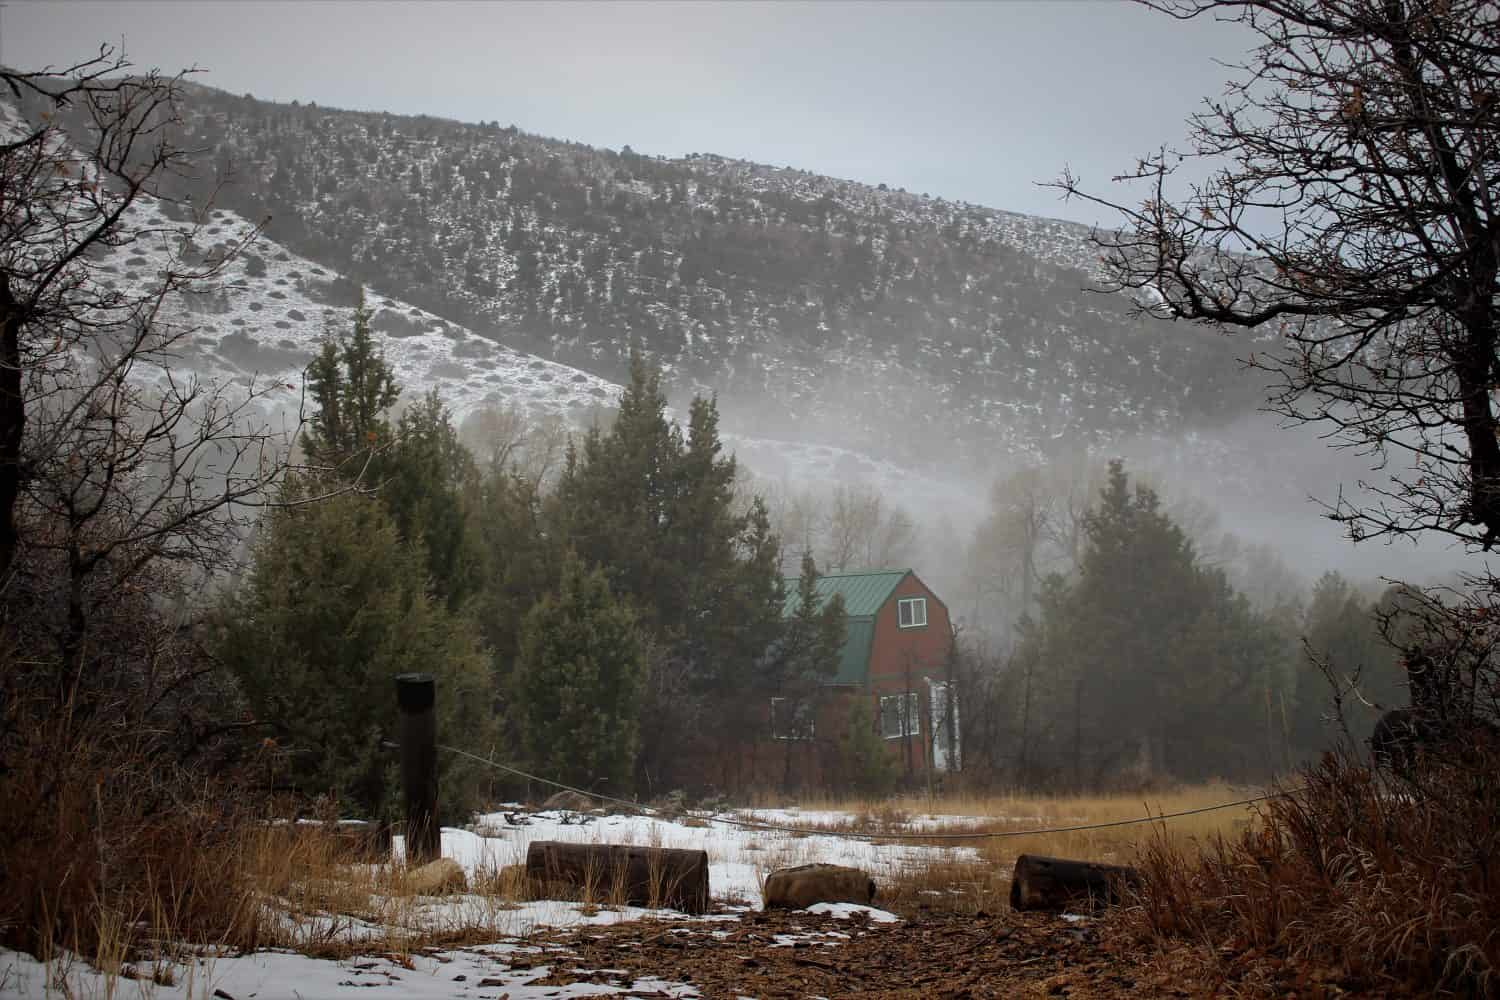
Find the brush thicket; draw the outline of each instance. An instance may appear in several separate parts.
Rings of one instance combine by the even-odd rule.
[[[1149,844],[1139,859],[1146,875],[1132,912],[1142,933],[1161,941],[1184,939],[1208,943],[1207,954],[1233,956],[1251,952],[1330,968],[1372,986],[1484,996],[1500,996],[1500,933],[1500,753],[1480,747],[1468,760],[1432,761],[1410,780],[1375,772],[1348,756],[1329,755],[1303,775],[1304,790],[1265,803],[1255,824],[1234,836],[1214,838],[1198,850],[1161,840]]]

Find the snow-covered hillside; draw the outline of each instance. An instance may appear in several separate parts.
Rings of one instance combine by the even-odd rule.
[[[642,346],[664,367],[677,394],[704,388],[721,394],[726,430],[836,445],[922,468],[1038,453],[1053,446],[1113,448],[1133,436],[1220,424],[1253,406],[1256,395],[1233,363],[1235,347],[1198,327],[1141,319],[1128,298],[1087,292],[1099,260],[1084,226],[710,154],[666,159],[560,141],[502,126],[268,102],[189,85],[181,144],[204,151],[216,169],[177,182],[176,195],[261,220],[284,248],[489,341],[618,381],[633,345]]]
[[[260,235],[219,274],[200,284],[192,294],[174,295],[165,305],[163,320],[192,328],[191,348],[180,357],[179,375],[190,373],[204,379],[277,386],[265,398],[294,412],[302,399],[304,369],[328,334],[349,331],[353,323],[352,281]],[[579,430],[618,400],[622,387],[609,380],[478,337],[466,328],[373,288],[364,291],[379,345],[392,365],[407,400],[435,389],[459,420],[480,406],[513,407],[536,416],[555,413]],[[973,517],[972,490],[864,453],[810,441],[779,440],[746,434],[725,434],[726,450],[735,452],[757,478],[816,489],[857,482],[926,509],[954,510]],[[175,265],[184,239],[196,236],[191,255],[206,256],[225,252],[253,232],[253,224],[231,210],[215,210],[202,226],[172,221],[161,203],[144,199],[132,223],[142,231],[176,230],[177,238],[157,238],[115,250],[98,264],[110,281],[145,288],[157,273]]]
[[[352,282],[262,236],[217,276],[198,285],[192,294],[176,295],[167,304],[165,320],[193,327],[192,352],[182,358],[183,366],[206,378],[244,380],[254,377],[284,383],[283,394],[291,401],[300,393],[302,372],[327,334],[350,331],[353,321]],[[365,290],[382,349],[409,397],[436,387],[457,415],[484,404],[511,405],[533,412],[551,412],[578,417],[617,400],[620,387],[601,378],[479,338],[465,328],[374,289]],[[194,253],[209,255],[227,250],[253,231],[253,224],[231,211],[219,209],[196,231],[190,223],[173,224],[159,201],[143,199],[132,223],[145,229],[176,228],[181,238],[133,243],[104,258],[98,268],[119,282],[147,284],[181,252],[181,241],[196,235]]]

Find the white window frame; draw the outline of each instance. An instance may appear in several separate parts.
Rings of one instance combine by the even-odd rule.
[[[777,696],[770,699],[770,725],[773,739],[784,741],[810,741],[815,739],[815,708],[810,700]],[[784,705],[794,705],[791,713],[790,731],[778,731],[778,710],[785,712]]]
[[[925,597],[914,597],[898,599],[898,625],[901,629],[924,628],[928,625],[926,602]]]
[[[902,739],[920,735],[920,706],[918,694],[913,692],[880,696],[879,702],[879,723],[882,737],[887,740]],[[904,714],[901,707],[904,701],[905,707]],[[888,720],[893,723],[888,726]]]

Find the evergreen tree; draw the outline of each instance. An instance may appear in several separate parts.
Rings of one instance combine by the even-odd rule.
[[[1085,548],[1074,583],[1053,576],[1041,589],[1038,621],[1024,626],[1025,655],[1052,670],[1043,687],[1050,694],[1054,758],[1082,784],[1099,784],[1128,766],[1187,778],[1254,773],[1267,767],[1266,746],[1272,735],[1265,705],[1287,685],[1286,648],[1275,628],[1231,588],[1223,572],[1199,565],[1192,543],[1162,510],[1157,493],[1139,484],[1132,491],[1122,463],[1115,461],[1097,505],[1085,516]]]
[[[1162,718],[1176,665],[1172,642],[1189,626],[1200,606],[1193,547],[1183,532],[1162,513],[1157,493],[1141,485],[1132,492],[1122,462],[1110,465],[1109,477],[1098,503],[1085,518],[1086,548],[1077,585],[1070,599],[1086,619],[1077,636],[1080,710],[1085,720],[1093,720],[1096,738],[1109,747],[1101,753],[1122,757],[1135,748],[1123,745],[1142,737],[1142,727]],[[1114,725],[1113,715],[1123,715],[1130,722]]]
[[[372,315],[361,288],[357,294],[351,335],[326,336],[317,357],[307,367],[307,381],[316,408],[303,444],[314,462],[337,469],[346,477],[358,477],[369,457],[391,440],[388,412],[400,394],[392,369],[375,343],[370,326]]]
[[[638,356],[632,359],[631,381],[622,394],[616,416],[607,435],[595,424],[584,437],[581,452],[571,448],[557,491],[557,512],[561,532],[586,564],[605,568],[613,592],[630,595],[647,629],[658,634],[682,618],[684,575],[671,572],[672,537],[676,526],[670,516],[673,469],[682,447],[680,430],[665,418],[667,403],[660,386],[660,375]]]
[[[472,527],[465,503],[477,474],[473,459],[461,443],[450,414],[434,389],[403,413],[393,430],[388,413],[401,394],[393,370],[376,344],[370,325],[371,315],[360,290],[350,335],[326,338],[319,354],[308,367],[308,381],[316,408],[306,439],[306,449],[315,463],[374,489],[390,509],[402,538],[422,545],[436,593],[455,611],[478,585],[477,569],[467,554],[472,547]]]
[[[491,688],[487,663],[472,623],[451,614],[428,594],[425,559],[420,547],[403,543],[388,511],[374,498],[348,493],[315,503],[297,503],[315,490],[294,481],[286,487],[289,506],[272,511],[254,548],[250,575],[222,608],[217,654],[235,675],[257,720],[271,727],[285,760],[283,779],[305,794],[330,793],[366,816],[389,815],[392,756],[378,748],[379,734],[395,732],[396,720],[393,678],[402,672],[423,671],[437,676],[439,738],[463,746],[488,747],[492,737]],[[444,757],[441,787],[448,808],[473,804],[473,770]]]
[[[890,792],[897,778],[897,765],[887,751],[884,740],[878,730],[869,699],[855,698],[848,718],[845,732],[840,736],[839,747],[840,763],[846,780],[852,788],[861,794],[879,797]]]
[[[846,632],[843,596],[836,593],[825,603],[820,600],[816,587],[820,576],[812,553],[803,553],[795,611],[786,620],[781,638],[771,646],[771,652],[755,675],[766,688],[775,693],[806,692],[833,678],[837,670]]]
[[[472,457],[459,441],[458,433],[435,389],[400,416],[392,448],[371,465],[380,477],[378,492],[392,513],[403,538],[420,541],[427,554],[429,572],[436,592],[455,610],[477,588],[479,571],[471,554],[474,542],[472,521],[468,507],[478,473]]]
[[[741,513],[734,498],[735,460],[722,456],[716,404],[711,400],[693,400],[687,434],[668,419],[659,373],[637,355],[614,422],[607,434],[595,426],[584,439],[581,451],[570,450],[552,509],[556,531],[587,565],[603,568],[614,593],[630,601],[653,648],[646,695],[647,713],[674,721],[646,732],[642,758],[644,769],[660,780],[676,780],[675,767],[689,756],[688,742],[731,737],[737,728],[727,725],[744,707],[737,700],[751,686],[768,649],[781,636],[784,587],[780,574],[780,550],[764,504],[757,501]]]
[[[780,638],[773,642],[763,660],[749,676],[756,686],[756,698],[762,702],[768,697],[780,698],[790,714],[787,720],[772,719],[773,726],[800,719],[816,719],[822,686],[836,674],[846,633],[843,596],[836,594],[824,605],[817,593],[816,586],[819,575],[813,556],[805,552],[802,558],[795,611],[785,620]],[[785,743],[786,750],[784,784],[789,787],[792,782],[793,742]],[[756,716],[743,710],[743,700],[735,699],[739,707],[729,718],[741,723]]]
[[[521,623],[528,611],[543,595],[556,590],[563,551],[547,523],[546,502],[535,483],[519,475],[493,468],[474,487],[470,506],[473,512],[475,547],[473,554],[479,583],[474,608],[487,644],[493,650],[498,674],[507,671],[519,652]]]
[[[1400,685],[1401,674],[1397,653],[1381,636],[1375,614],[1378,606],[1389,607],[1396,595],[1389,591],[1378,604],[1365,596],[1341,573],[1327,572],[1316,582],[1306,611],[1301,635],[1304,640],[1288,722],[1292,742],[1301,757],[1313,756],[1333,746],[1341,735],[1335,725],[1333,697],[1336,689],[1358,688],[1359,697],[1345,696],[1341,708],[1352,731],[1362,738],[1372,727],[1380,711],[1405,705],[1406,696]]]
[[[630,792],[640,733],[640,708],[646,666],[632,611],[612,595],[603,571],[587,571],[571,552],[564,558],[557,594],[544,597],[525,617],[513,683],[515,715],[527,759],[543,772],[571,785],[593,788],[602,785],[614,796]]]

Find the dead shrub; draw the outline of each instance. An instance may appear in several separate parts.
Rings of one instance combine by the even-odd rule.
[[[44,957],[60,947],[91,958],[118,952],[120,960],[140,958],[136,950],[200,943],[253,947],[259,938],[260,915],[237,862],[248,817],[236,812],[234,790],[224,784],[185,781],[145,752],[133,753],[128,742],[71,736],[63,726],[37,726],[24,733],[12,732],[6,770],[0,776],[0,879],[0,944]]]
[[[878,876],[874,907],[911,916],[921,911],[953,912],[968,915],[983,913],[996,914],[1006,912],[1010,878],[1010,868],[981,859],[974,861],[940,861],[902,866],[893,873]]]
[[[1302,789],[1264,803],[1257,821],[1235,837],[1213,839],[1199,852],[1159,840],[1143,848],[1139,862],[1145,876],[1132,910],[1137,929],[1158,940],[1187,938],[1222,957],[1253,953],[1301,964],[1335,968],[1345,977],[1377,989],[1407,989],[1425,993],[1449,991],[1486,997],[1500,995],[1500,935],[1500,880],[1496,879],[1496,848],[1500,843],[1500,754],[1484,748],[1485,762],[1432,760],[1413,781],[1389,778],[1348,755],[1330,754],[1304,772]]]
[[[173,606],[191,582],[184,572],[150,564],[150,554],[126,545],[119,550],[148,564],[126,578],[103,572],[71,579],[63,555],[40,544],[18,558],[0,604],[0,881],[0,944],[44,957],[57,947],[104,958],[122,941],[253,942],[258,917],[230,862],[258,796],[247,791],[245,725],[234,714],[236,701]],[[34,541],[63,544],[71,537],[52,522],[28,522]],[[101,530],[78,537],[95,543],[106,536]]]

